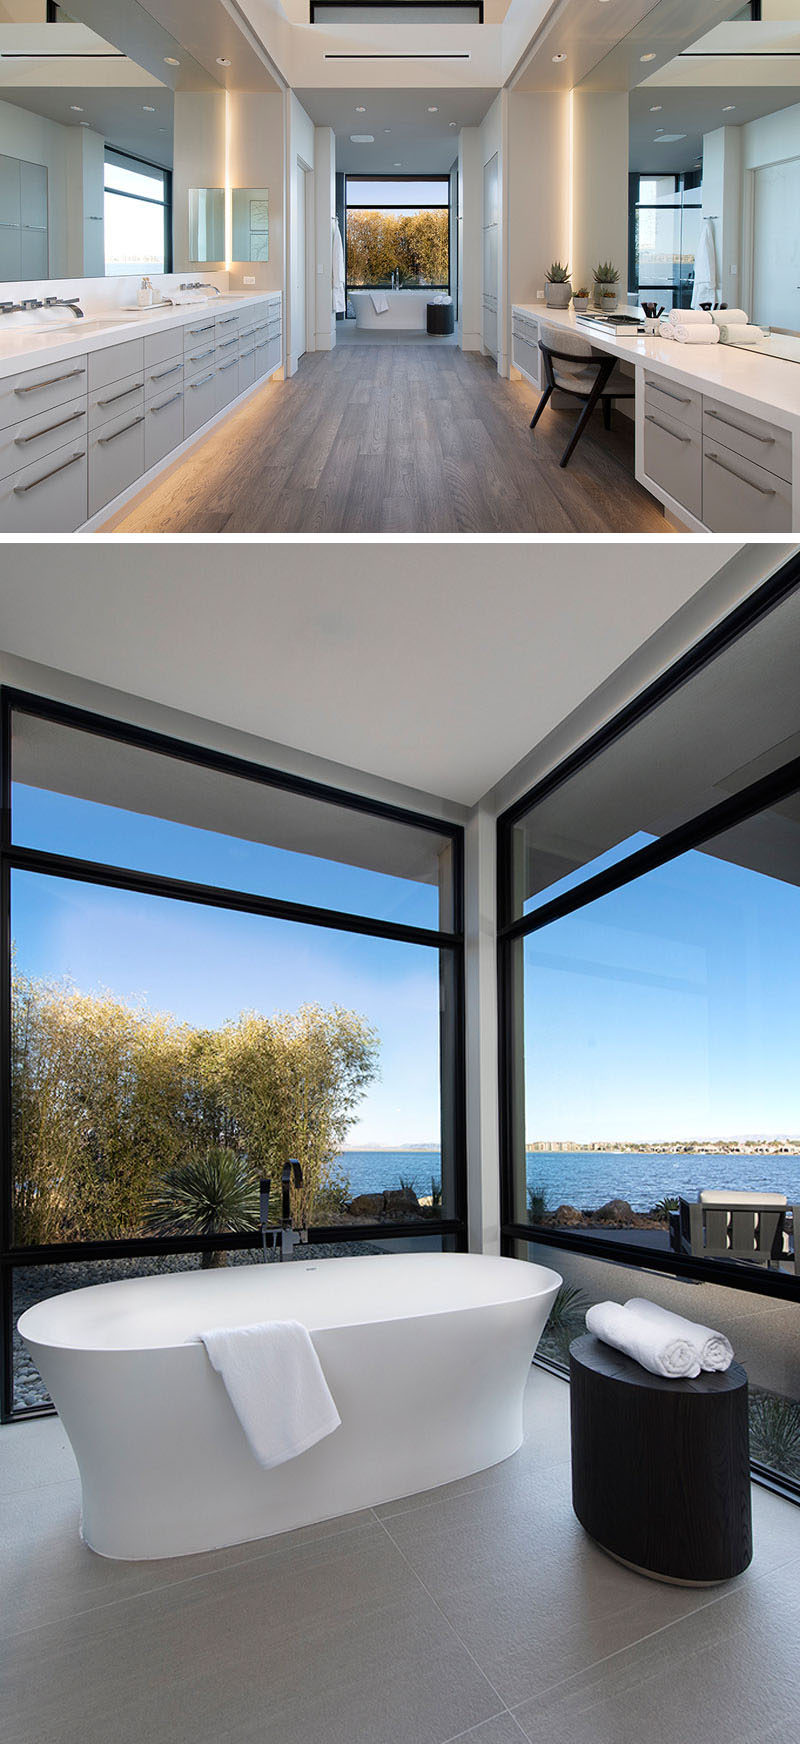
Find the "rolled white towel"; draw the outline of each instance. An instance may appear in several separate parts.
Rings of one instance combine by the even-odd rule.
[[[714,323],[719,326],[730,324],[748,324],[749,318],[746,312],[741,309],[719,309],[711,312],[711,317]]]
[[[687,326],[676,322],[671,324],[671,336],[680,343],[689,344],[718,344],[721,337],[721,330],[711,323],[707,326],[699,326],[695,325]]]
[[[658,333],[660,337],[671,339],[675,339],[674,325],[669,319],[665,318],[660,320],[658,328]]]
[[[674,323],[693,325],[713,325],[713,319],[710,312],[702,309],[687,309],[673,308],[665,318]]]
[[[647,1299],[633,1298],[626,1304],[627,1308],[663,1327],[666,1337],[671,1329],[675,1337],[686,1339],[695,1349],[702,1370],[706,1372],[724,1372],[729,1368],[734,1356],[733,1348],[728,1339],[721,1333],[663,1308]]]
[[[670,1329],[664,1330],[651,1319],[617,1303],[606,1302],[592,1306],[586,1313],[586,1323],[588,1330],[607,1343],[631,1357],[648,1371],[666,1378],[695,1378],[700,1372],[700,1363],[695,1349],[686,1339],[672,1335]]]
[[[735,345],[745,345],[763,343],[765,336],[763,330],[755,324],[743,323],[726,323],[718,328],[720,338],[723,343]]]

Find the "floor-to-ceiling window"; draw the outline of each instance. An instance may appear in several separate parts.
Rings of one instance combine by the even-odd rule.
[[[380,178],[350,175],[346,176],[346,276],[348,288],[429,288],[450,290],[450,176],[389,176]]]
[[[754,1458],[800,1488],[800,893],[800,730],[795,661],[800,639],[800,574],[794,562],[503,818],[499,829],[501,964],[504,1065],[504,1224],[507,1242],[563,1251],[565,1288],[543,1349],[561,1362],[591,1298],[642,1293],[635,1268],[648,1269],[647,1289],[698,1320],[724,1320],[751,1376]]]
[[[629,293],[634,301],[656,301],[666,309],[690,307],[694,285],[694,266],[702,215],[702,169],[673,174],[632,174],[629,178],[629,254],[630,272]]]
[[[116,1277],[189,1266],[260,1261],[259,1182],[271,1180],[273,1223],[279,1216],[281,1167],[290,1156],[300,1160],[304,1181],[294,1195],[294,1218],[323,1253],[455,1245],[464,1241],[462,832],[459,826],[369,801],[17,693],[3,692],[3,745],[6,806],[2,848],[3,1006],[3,1278],[5,1415],[46,1405],[44,1387],[12,1329],[22,1308],[45,1295]]]

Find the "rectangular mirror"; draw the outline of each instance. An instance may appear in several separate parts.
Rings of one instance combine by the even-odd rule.
[[[268,188],[235,188],[232,192],[232,258],[236,263],[265,262],[269,260],[269,227],[268,214],[269,192]]]
[[[225,260],[225,197],[223,187],[201,188],[190,187],[188,191],[189,207],[189,260],[191,264],[218,263]]]

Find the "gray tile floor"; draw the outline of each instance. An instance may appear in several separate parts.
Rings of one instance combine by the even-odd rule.
[[[800,1510],[761,1489],[754,1489],[755,1555],[749,1572],[728,1587],[690,1590],[649,1582],[616,1565],[588,1540],[570,1512],[567,1386],[541,1370],[533,1370],[527,1392],[525,1447],[506,1464],[444,1488],[272,1539],[207,1555],[156,1563],[114,1564],[87,1552],[78,1538],[79,1486],[71,1451],[57,1419],[14,1425],[0,1431],[1,1726],[17,1744],[365,1744],[642,1744],[730,1744],[794,1744],[797,1734],[796,1647],[800,1615]]]

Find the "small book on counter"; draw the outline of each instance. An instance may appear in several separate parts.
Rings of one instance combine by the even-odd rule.
[[[614,312],[606,314],[600,311],[575,314],[576,326],[599,335],[630,335],[643,334],[645,330],[643,317],[639,315]]]

